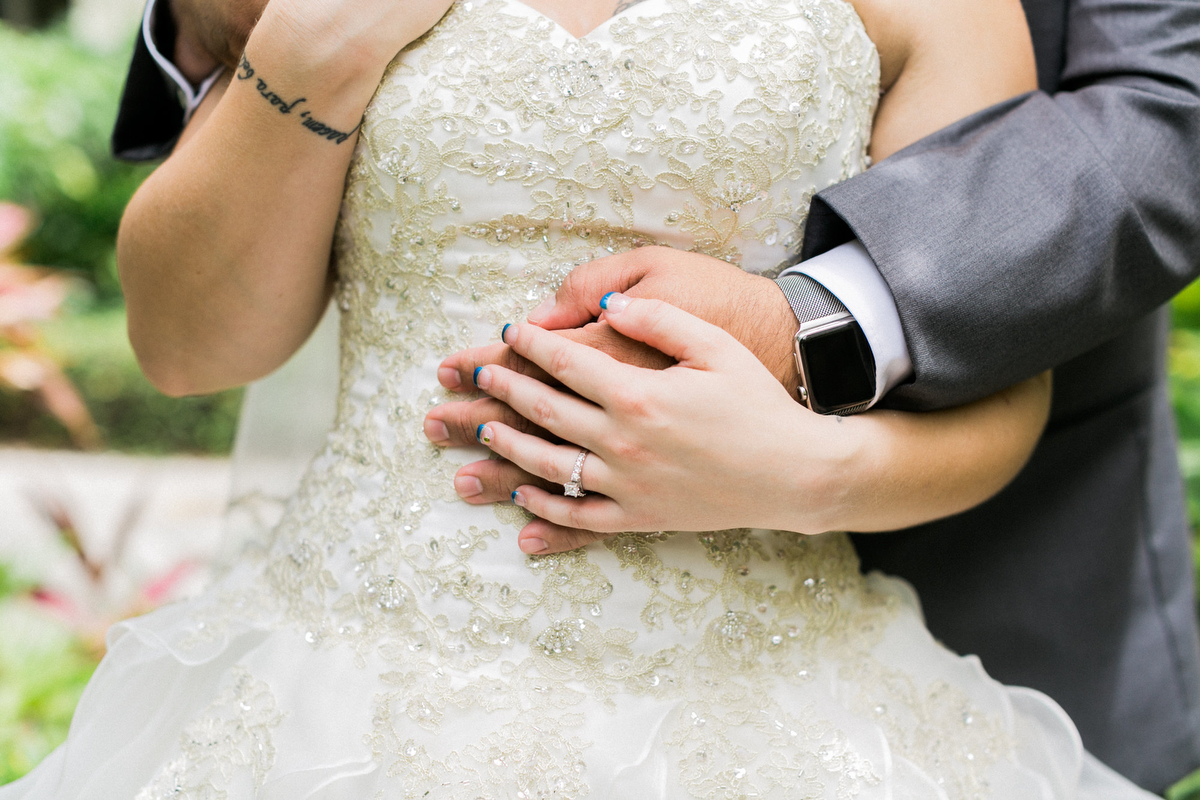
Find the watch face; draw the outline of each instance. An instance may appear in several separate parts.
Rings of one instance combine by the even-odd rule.
[[[802,339],[801,348],[810,407],[819,413],[826,413],[867,402],[873,398],[875,390],[873,357],[859,325],[855,321],[847,324],[816,332]]]

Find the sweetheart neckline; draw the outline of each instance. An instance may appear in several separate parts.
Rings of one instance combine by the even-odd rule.
[[[528,4],[522,0],[505,0],[511,5],[515,5],[524,9],[529,13],[550,23],[573,42],[580,43],[591,40],[594,35],[604,31],[618,20],[624,18],[636,9],[643,9],[647,6],[657,1],[655,0],[643,0],[608,18],[582,36],[577,36],[554,18]]]

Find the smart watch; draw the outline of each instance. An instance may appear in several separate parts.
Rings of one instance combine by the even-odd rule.
[[[787,299],[801,326],[794,337],[794,355],[799,376],[797,394],[799,401],[818,414],[850,415],[867,409],[875,395],[875,366],[873,354],[859,324],[840,301],[821,284],[804,274],[791,274],[777,279],[777,283]]]

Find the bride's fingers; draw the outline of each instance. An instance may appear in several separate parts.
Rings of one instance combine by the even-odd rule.
[[[733,336],[724,330],[668,303],[653,299],[640,299],[613,292],[601,299],[600,306],[605,309],[604,320],[620,333],[645,344],[693,368],[710,369],[720,362],[745,361],[746,356],[754,357]],[[535,358],[526,353],[522,353],[536,362]]]
[[[480,424],[492,421],[500,421],[525,433],[549,439],[550,434],[522,417],[503,402],[488,397],[473,401],[461,401],[445,403],[435,407],[425,416],[424,431],[427,438],[436,445],[450,447],[478,444],[476,432]]]
[[[566,527],[541,519],[537,519],[524,526],[518,536],[518,545],[523,552],[533,555],[546,555],[570,551],[615,535],[611,533],[600,533],[593,531]]]
[[[557,437],[589,447],[597,440],[606,425],[605,412],[593,403],[550,387],[535,379],[495,366],[488,366],[480,369],[474,377],[476,385],[492,397],[504,403],[531,423]],[[543,332],[547,336],[555,335]]]
[[[449,390],[467,392],[475,390],[473,376],[478,368],[490,365],[498,365],[518,373],[523,374],[552,385],[557,383],[539,367],[516,353],[503,342],[461,351],[446,358],[439,366],[437,373],[439,383]]]
[[[617,502],[607,497],[591,494],[582,498],[572,498],[532,485],[523,485],[515,491],[513,502],[541,519],[558,527],[558,529],[538,528],[534,530],[544,530],[549,538],[537,537],[556,546],[555,552],[580,546],[588,542],[581,540],[580,532],[592,532],[597,534],[590,542],[604,535],[629,530],[629,524],[625,514]],[[585,491],[592,491],[585,478],[582,484]],[[524,528],[518,542],[530,535]],[[524,552],[532,552],[521,546]]]
[[[494,422],[480,426],[478,437],[480,442],[502,457],[535,476],[552,484],[562,485],[571,480],[576,462],[581,451],[579,446],[570,444],[560,445],[551,444],[542,439],[522,433],[501,423]],[[600,457],[590,453],[583,463],[580,479],[580,483],[584,490],[603,493],[607,485],[608,471]]]
[[[521,485],[535,485],[550,491],[561,491],[561,486],[542,480],[508,461],[488,459],[468,464],[459,469],[454,478],[454,487],[457,494],[466,502],[472,504],[486,504],[498,502],[511,502],[512,494]]]
[[[600,404],[615,381],[620,382],[629,368],[603,352],[530,324],[509,324],[502,330],[502,340],[516,352],[547,372],[565,386],[583,397]]]

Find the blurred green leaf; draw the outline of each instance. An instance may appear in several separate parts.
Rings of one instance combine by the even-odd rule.
[[[1200,769],[1174,785],[1168,790],[1165,796],[1167,800],[1200,800]]]
[[[109,138],[129,56],[128,47],[110,55],[101,55],[73,41],[62,28],[46,32],[24,33],[0,23],[0,158],[0,199],[15,202],[34,210],[40,222],[24,249],[27,262],[77,270],[92,281],[102,302],[117,303],[121,294],[115,269],[115,236],[126,203],[150,169],[116,162],[109,153]]]
[[[5,633],[0,639],[0,784],[11,782],[29,771],[65,739],[76,704],[97,663],[96,654],[89,652],[71,631],[26,601],[0,601],[0,629]]]
[[[1192,283],[1179,294],[1172,303],[1176,324],[1183,327],[1194,328],[1200,328],[1200,280]]]

